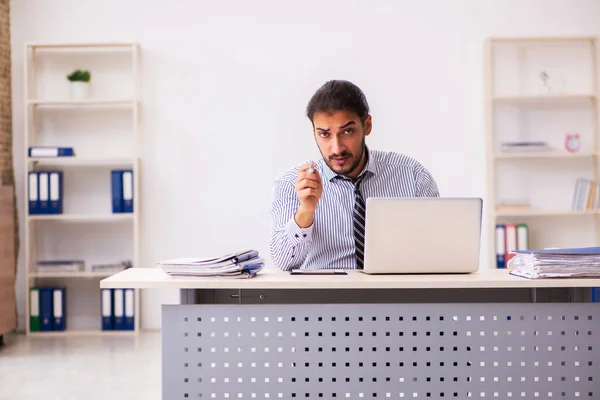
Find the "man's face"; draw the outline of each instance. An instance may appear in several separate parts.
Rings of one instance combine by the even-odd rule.
[[[370,134],[372,124],[370,115],[365,119],[364,128],[358,115],[351,111],[338,111],[333,114],[325,112],[318,112],[313,115],[314,132],[315,138],[321,154],[326,163],[332,170],[338,174],[347,176],[353,178],[357,177],[365,163],[360,164],[365,155],[365,137]]]

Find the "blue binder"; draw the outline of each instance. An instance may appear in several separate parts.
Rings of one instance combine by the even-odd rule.
[[[135,294],[134,289],[129,288],[124,290],[124,323],[123,330],[134,330],[135,310]]]
[[[63,204],[63,171],[50,171],[49,174],[49,198],[50,202],[49,207],[49,214],[62,214],[63,210],[62,204]]]
[[[134,184],[133,183],[133,170],[123,170],[122,173],[122,180],[123,190],[122,194],[123,202],[123,212],[128,213],[132,213],[134,208],[133,189]]]
[[[28,210],[30,215],[35,215],[40,213],[39,204],[39,177],[38,172],[34,171],[30,171],[28,174],[28,193],[29,205]]]
[[[74,156],[74,152],[72,147],[63,147],[41,146],[34,147],[29,147],[28,152],[28,157],[40,158],[45,157],[63,157]]]
[[[113,299],[113,289],[101,289],[101,306],[102,330],[114,330]]]
[[[38,174],[38,184],[39,192],[38,190],[39,206],[39,214],[49,214],[50,207],[49,194],[50,196],[49,189],[49,171],[39,171]]]
[[[114,330],[125,330],[125,323],[124,308],[125,302],[124,289],[114,289],[113,296],[113,304],[114,326]]]
[[[593,287],[591,290],[591,302],[600,302],[600,287]]]
[[[40,327],[40,331],[52,331],[53,307],[53,292],[52,288],[43,287],[39,289],[40,295],[40,318],[41,322]]]
[[[111,170],[111,185],[112,207],[112,213],[123,213],[123,204],[122,191],[123,193],[122,184],[122,170]]]
[[[53,311],[52,326],[52,330],[57,331],[65,331],[65,319],[66,321],[65,312],[66,310],[65,305],[66,301],[65,294],[65,290],[64,286],[59,288],[52,288],[52,299],[53,303],[52,305]]]
[[[496,246],[495,251],[496,249],[496,268],[502,269],[506,267],[506,245],[505,234],[506,228],[504,224],[496,224],[496,229],[495,236],[496,234],[495,240]]]

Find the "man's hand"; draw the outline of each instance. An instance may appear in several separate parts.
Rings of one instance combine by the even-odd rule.
[[[314,219],[314,215],[317,205],[322,193],[322,182],[319,172],[310,164],[305,164],[300,167],[299,174],[295,182],[295,186],[296,192],[300,205],[295,215],[295,220],[299,227],[306,228],[312,225]],[[308,169],[312,167],[312,173]]]

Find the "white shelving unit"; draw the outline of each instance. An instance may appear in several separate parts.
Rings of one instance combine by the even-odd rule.
[[[139,267],[140,239],[140,155],[141,135],[139,119],[140,111],[140,76],[139,47],[136,43],[81,43],[47,44],[26,44],[24,65],[25,121],[25,182],[28,182],[28,172],[38,170],[63,170],[63,214],[29,215],[27,184],[23,207],[25,211],[26,321],[26,334],[37,337],[53,337],[65,335],[136,335],[140,330],[140,290],[135,290],[135,319],[133,331],[102,331],[101,323],[99,280],[112,274],[90,271],[91,264],[109,263],[131,260],[133,267]],[[34,332],[30,330],[29,289],[36,286],[66,286],[66,331]],[[133,197],[134,213],[112,213],[111,182],[110,169],[132,169],[134,185]],[[86,270],[81,272],[42,273],[35,270],[36,260],[45,258],[64,259],[84,259]],[[91,95],[83,100],[72,100],[66,75],[76,69],[88,69],[91,73]],[[28,158],[28,149],[32,146],[56,146],[73,147],[76,156],[53,158]]]
[[[496,224],[527,224],[529,231],[529,248],[588,246],[600,244],[600,210],[596,208],[573,210],[573,199],[577,178],[598,180],[600,150],[598,136],[600,108],[598,96],[600,92],[598,61],[599,56],[598,39],[593,37],[490,38],[485,45],[486,157],[487,163],[487,213],[490,266],[496,268]],[[501,143],[512,141],[544,141],[550,146],[549,151],[503,152]],[[581,146],[578,152],[570,153],[564,146],[566,134],[580,133]],[[526,199],[531,207],[522,209],[499,208],[502,202]],[[544,70],[549,78],[545,83],[542,78]]]

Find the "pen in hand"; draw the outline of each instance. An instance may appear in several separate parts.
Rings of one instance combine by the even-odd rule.
[[[301,165],[297,176],[294,182],[294,187],[298,202],[298,207],[294,217],[296,224],[301,228],[307,228],[313,224],[317,204],[322,194],[323,189],[320,172],[317,168],[317,163],[310,161]]]

